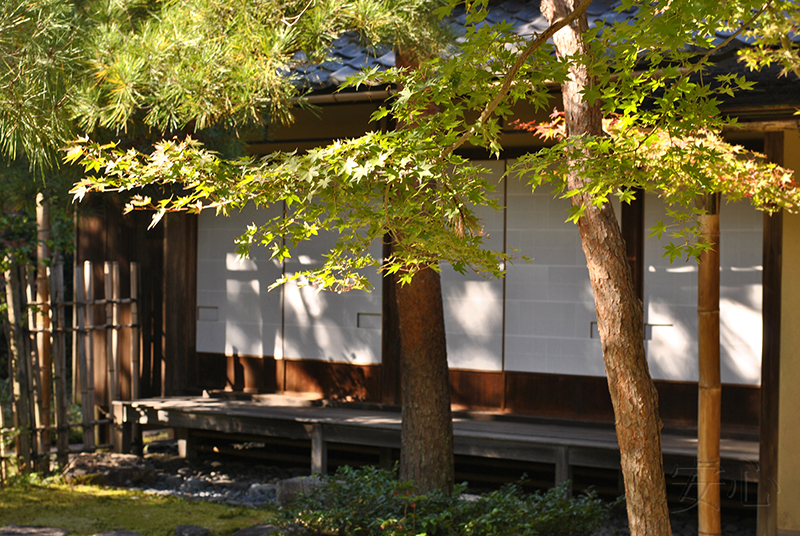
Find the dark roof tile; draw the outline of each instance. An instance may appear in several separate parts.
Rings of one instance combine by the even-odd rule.
[[[318,64],[307,64],[307,57],[301,52],[295,53],[292,58],[294,65],[291,75],[295,78],[295,83],[305,88],[320,89],[330,88],[344,82],[346,78],[355,74],[360,69],[376,67],[382,70],[393,67],[395,63],[395,53],[387,46],[370,49],[363,46],[355,33],[344,33],[331,42],[328,60]],[[510,25],[514,33],[527,38],[548,28],[547,20],[541,14],[538,1],[507,0],[501,3],[490,6],[486,20],[479,22],[478,26],[500,23],[504,21]],[[623,22],[635,16],[635,7],[621,11],[621,0],[594,0],[587,10],[590,23],[594,24],[601,20],[607,23]],[[462,5],[456,7],[445,22],[458,37],[457,42],[463,42],[463,36],[466,31],[466,14]],[[714,54],[715,59],[728,57],[733,51],[753,43],[753,39],[738,36],[730,44]],[[713,39],[713,46],[717,46],[733,33],[719,31]],[[792,34],[791,39],[795,42],[800,42],[800,34]]]
[[[345,66],[340,69],[330,74],[328,79],[332,85],[337,85],[341,84],[345,82],[347,78],[355,75],[360,71],[349,66]]]

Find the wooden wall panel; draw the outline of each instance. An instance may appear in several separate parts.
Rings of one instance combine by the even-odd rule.
[[[373,402],[380,403],[381,372],[380,365],[353,365],[311,360],[277,360],[272,357],[248,356],[235,356],[211,353],[197,353],[197,373],[195,383],[190,388],[194,390],[215,389],[248,393],[272,393],[282,391],[300,393],[316,393],[331,399]]]
[[[190,385],[191,379],[196,376],[196,333],[197,245],[197,216],[183,213],[172,213],[164,217],[164,298],[163,302],[164,316],[164,376],[162,396],[197,394],[197,390]]]
[[[271,357],[260,357],[226,356],[225,385],[225,390],[241,391],[249,393],[268,393],[277,391],[276,374],[276,360]]]
[[[380,365],[354,365],[311,360],[286,360],[284,364],[286,368],[285,374],[287,391],[297,392],[318,393],[327,398],[381,403],[381,372]]]
[[[466,409],[497,410],[501,408],[503,403],[503,388],[504,378],[502,372],[489,372],[458,370],[450,370],[451,402],[456,409]]]
[[[485,372],[470,370],[450,370],[451,398],[454,409],[502,411],[503,394],[506,398],[506,412],[552,418],[565,418],[614,422],[613,411],[605,377],[513,372]],[[222,389],[248,393],[280,392],[285,370],[285,392],[316,393],[331,399],[381,403],[381,365],[353,365],[310,360],[276,360],[270,357],[227,356],[220,354],[200,353],[197,360],[198,374],[195,389]],[[723,385],[722,404],[722,420],[724,428],[748,431],[757,431],[760,412],[760,390],[757,386]],[[655,381],[659,396],[662,419],[666,425],[697,426],[697,384],[693,382]]]
[[[506,372],[506,408],[508,412],[564,418],[577,418],[601,420],[613,420],[613,410],[605,378],[600,377],[560,375],[537,373]]]
[[[196,355],[196,374],[194,380],[194,387],[200,390],[218,390],[225,389],[228,383],[228,369],[226,357],[222,355],[199,352]]]

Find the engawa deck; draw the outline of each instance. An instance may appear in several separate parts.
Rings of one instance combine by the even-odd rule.
[[[175,397],[114,402],[115,444],[118,450],[126,451],[130,448],[132,423],[147,424],[177,429],[180,453],[184,456],[191,449],[186,430],[203,430],[223,433],[311,440],[311,473],[327,472],[327,443],[353,444],[381,448],[400,448],[400,412],[381,409],[325,406],[310,398],[276,395],[262,395],[253,400],[198,397]],[[577,423],[551,422],[481,413],[455,413],[454,418],[455,454],[555,464],[556,483],[569,479],[572,466],[619,469],[619,450],[614,427],[606,423]],[[756,439],[723,438],[721,442],[722,471],[728,479],[757,482],[759,445]],[[697,439],[687,434],[665,432],[661,437],[666,471],[691,468],[696,463]]]

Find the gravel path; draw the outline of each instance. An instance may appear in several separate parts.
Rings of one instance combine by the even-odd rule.
[[[203,459],[194,461],[174,457],[177,451],[170,442],[159,446],[160,453],[148,456],[145,461],[147,468],[147,477],[134,482],[128,481],[109,484],[143,491],[157,495],[170,495],[189,499],[213,501],[243,507],[258,508],[275,502],[277,481],[307,474],[307,468],[290,469],[226,460]],[[754,536],[756,532],[756,509],[723,510],[722,523],[722,534],[726,536]],[[671,512],[671,519],[674,536],[694,536],[698,533],[696,508],[685,508]],[[593,536],[625,536],[629,535],[627,518],[623,509],[611,516],[606,526]]]
[[[209,460],[193,461],[179,458],[152,456],[147,459],[154,469],[154,475],[142,482],[124,486],[133,489],[139,489],[147,493],[157,495],[169,495],[189,499],[214,501],[234,506],[257,508],[276,502],[276,482],[308,473],[302,469],[291,469],[230,461]]]

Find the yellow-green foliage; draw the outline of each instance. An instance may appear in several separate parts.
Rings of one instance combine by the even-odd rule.
[[[177,525],[188,524],[201,526],[211,530],[214,536],[227,536],[242,528],[267,522],[273,517],[270,511],[227,506],[203,501],[194,501],[148,495],[141,492],[82,485],[72,487],[59,483],[41,483],[18,482],[0,491],[0,527],[10,524],[55,527],[68,530],[71,536],[89,536],[106,531],[125,529],[135,531],[145,536],[172,536]]]

